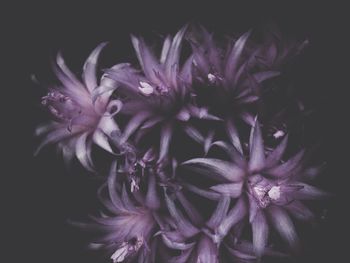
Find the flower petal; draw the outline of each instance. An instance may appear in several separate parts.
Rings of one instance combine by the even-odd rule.
[[[284,207],[289,211],[289,213],[297,219],[301,220],[302,221],[312,221],[314,218],[314,214],[303,204],[299,201],[295,200]]]
[[[169,148],[172,137],[173,130],[173,126],[171,122],[167,123],[162,127],[160,134],[160,141],[159,158],[158,163],[164,160],[168,157]]]
[[[235,198],[241,196],[243,183],[239,182],[241,183],[220,184],[210,187],[210,189],[215,191],[223,195],[227,195],[233,198]]]
[[[170,214],[174,219],[179,230],[183,236],[187,237],[191,237],[199,232],[199,230],[191,224],[188,220],[184,218],[183,214],[176,208],[174,201],[170,198],[166,192],[165,193],[165,200],[168,210]]]
[[[234,124],[233,120],[229,120],[226,122],[226,126],[227,134],[232,144],[237,150],[239,153],[243,154],[243,152],[241,142],[239,139],[239,137],[237,129],[235,123]]]
[[[267,209],[267,210],[270,216],[270,220],[272,221],[272,224],[280,235],[288,244],[293,250],[298,250],[298,245],[299,241],[293,224],[290,218],[286,212],[283,209],[276,206],[272,206]]]
[[[97,87],[96,70],[96,66],[101,50],[107,45],[107,41],[103,43],[99,44],[92,52],[86,61],[84,65],[83,74],[83,79],[85,83],[85,85],[91,94],[96,87]]]
[[[253,76],[258,83],[260,83],[266,80],[280,75],[280,72],[278,71],[260,71],[262,72],[255,73]]]
[[[247,208],[245,200],[243,198],[239,198],[241,199],[238,199],[235,205],[229,212],[225,218],[222,221],[218,227],[218,234],[222,236],[222,237],[226,236],[229,231],[231,228],[233,226],[247,215]]]
[[[305,152],[306,151],[302,149],[302,150],[298,152],[295,156],[291,158],[287,161],[286,162],[279,165],[270,169],[268,169],[267,173],[272,176],[282,178],[289,177],[293,171],[298,169],[302,167],[302,162],[301,162],[304,156]]]
[[[328,193],[313,186],[309,185],[305,183],[299,183],[299,182],[294,185],[301,187],[300,188],[298,191],[294,191],[292,194],[293,197],[302,200],[315,200],[327,198],[331,197],[331,194]]]
[[[274,151],[269,154],[266,160],[265,166],[268,168],[273,166],[275,165],[281,160],[287,146],[288,140],[288,135],[286,135],[279,145],[274,149]]]
[[[245,33],[235,42],[235,43],[227,58],[225,73],[226,78],[233,80],[236,76],[236,74],[240,60],[241,55],[247,41],[248,37],[249,37],[251,32],[249,31]]]
[[[224,178],[233,182],[237,182],[241,181],[245,173],[244,171],[237,166],[229,162],[218,159],[210,158],[195,158],[182,163],[182,165],[190,165],[191,170],[192,169],[194,168],[202,173],[202,174],[210,176],[215,178],[216,176],[220,176]]]
[[[211,191],[206,191],[208,190],[201,189],[193,185],[187,184],[183,184],[184,187],[190,191],[198,195],[206,198],[212,200],[220,200],[221,196],[221,194]]]
[[[191,125],[184,125],[183,128],[184,132],[191,138],[198,143],[201,144],[204,142],[204,138],[202,134],[194,127]]]
[[[260,258],[263,254],[265,250],[266,245],[267,245],[269,229],[268,231],[268,225],[265,216],[261,210],[256,214],[256,215],[252,223],[253,242],[254,248],[256,255]]]
[[[218,226],[227,214],[229,207],[231,198],[227,196],[222,196],[215,210],[212,214],[212,215],[206,224],[209,228],[214,229]]]
[[[151,113],[147,111],[143,112],[141,112],[135,115],[128,123],[124,130],[121,140],[121,142],[126,142],[129,138],[137,129],[143,122],[151,116]]]
[[[81,135],[80,135],[76,142],[75,149],[75,153],[77,158],[83,166],[83,167],[89,171],[93,172],[94,170],[91,158],[91,145],[87,140],[89,133],[87,132]]]
[[[258,171],[264,167],[265,163],[265,159],[264,146],[260,127],[259,123],[256,118],[254,125],[252,128],[250,136],[250,152],[249,169],[252,171]]]

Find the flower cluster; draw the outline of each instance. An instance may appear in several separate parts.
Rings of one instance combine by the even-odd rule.
[[[53,87],[42,99],[42,104],[47,108],[53,119],[49,124],[38,127],[36,134],[44,138],[37,151],[47,144],[56,144],[61,151],[65,160],[76,158],[90,173],[99,173],[92,154],[93,144],[103,149],[114,159],[97,196],[104,208],[85,222],[74,224],[96,234],[96,238],[91,242],[90,247],[102,251],[113,262],[195,262],[199,263],[234,262],[258,262],[267,257],[284,257],[297,252],[299,245],[298,237],[292,218],[309,222],[315,219],[313,213],[302,201],[328,197],[327,193],[308,183],[320,173],[322,166],[310,166],[307,150],[301,147],[296,151],[288,148],[288,118],[280,114],[278,121],[279,125],[273,126],[275,115],[262,119],[260,109],[264,102],[264,93],[271,91],[268,86],[283,73],[283,67],[289,60],[300,52],[307,42],[284,42],[282,37],[275,32],[263,36],[260,40],[252,31],[220,41],[201,26],[183,27],[174,37],[166,36],[159,54],[141,38],[132,35],[131,39],[139,64],[120,63],[104,70],[99,82],[97,68],[98,58],[106,43],[100,44],[86,60],[81,80],[71,72],[59,53],[53,69],[61,84]],[[270,233],[276,233],[284,243],[275,245]],[[303,108],[297,106],[299,116],[303,114]],[[263,122],[267,119],[273,120],[268,123]]]

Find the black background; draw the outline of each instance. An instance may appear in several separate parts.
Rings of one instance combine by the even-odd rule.
[[[8,46],[4,50],[9,59],[5,65],[9,73],[3,76],[11,81],[0,89],[11,92],[2,96],[5,117],[2,130],[8,133],[4,137],[6,156],[12,158],[3,165],[9,164],[9,169],[3,170],[3,177],[10,182],[3,182],[4,190],[5,212],[1,214],[8,234],[6,242],[11,245],[10,256],[5,262],[45,262],[56,263],[98,262],[98,259],[84,250],[85,238],[66,224],[67,218],[83,218],[95,204],[94,196],[99,180],[89,178],[79,167],[68,172],[52,149],[45,150],[39,157],[33,158],[33,150],[38,142],[33,138],[34,127],[46,119],[40,107],[40,97],[46,92],[31,81],[31,75],[35,74],[41,83],[49,83],[53,78],[50,68],[50,58],[59,50],[63,50],[69,65],[77,71],[89,53],[101,41],[111,41],[102,58],[103,65],[110,66],[114,63],[127,61],[132,53],[129,37],[130,32],[148,36],[175,32],[187,22],[199,22],[218,33],[240,33],[265,23],[273,22],[289,35],[310,38],[311,44],[303,59],[294,71],[294,79],[298,86],[298,92],[319,111],[312,123],[316,141],[321,142],[321,155],[328,164],[323,185],[327,190],[336,193],[335,198],[325,204],[328,211],[326,219],[316,228],[301,235],[305,244],[305,253],[295,262],[346,262],[345,217],[348,208],[346,197],[348,193],[347,179],[350,175],[348,170],[346,149],[346,111],[349,97],[344,94],[350,85],[346,78],[348,69],[346,34],[348,34],[345,8],[334,4],[327,6],[319,3],[299,4],[294,1],[253,1],[222,3],[215,1],[206,4],[202,2],[181,4],[177,1],[158,3],[137,3],[121,4],[125,1],[98,1],[93,4],[79,3],[52,2],[43,4],[24,4],[11,7],[8,12],[10,19],[4,23],[8,35],[1,41]]]

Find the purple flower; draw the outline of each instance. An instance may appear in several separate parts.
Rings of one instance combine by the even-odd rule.
[[[73,223],[73,224],[98,235],[90,245],[91,248],[101,250],[114,262],[123,262],[128,259],[133,258],[137,258],[143,262],[154,262],[155,253],[157,252],[155,248],[151,248],[155,242],[154,236],[159,228],[157,212],[160,206],[160,201],[156,192],[156,182],[154,177],[150,175],[147,182],[147,190],[145,194],[139,191],[133,193],[128,191],[124,184],[119,181],[118,165],[114,161],[107,182],[98,190],[98,198],[105,208],[105,211],[101,212],[99,216],[91,216],[92,223]]]
[[[219,235],[224,236],[230,231],[231,227],[243,217],[247,216],[252,227],[254,247],[257,255],[261,256],[267,244],[269,231],[269,223],[292,248],[296,249],[298,245],[298,238],[289,214],[296,218],[307,221],[313,220],[313,213],[300,201],[317,199],[327,197],[326,193],[304,182],[310,175],[314,176],[318,172],[318,168],[307,168],[304,159],[305,150],[303,149],[288,160],[284,160],[283,156],[287,145],[288,135],[270,154],[266,156],[259,124],[256,120],[250,134],[249,149],[246,159],[246,153],[222,141],[217,141],[212,144],[226,151],[231,160],[229,161],[212,158],[197,158],[189,160],[183,163],[203,175],[206,175],[220,183],[211,186],[209,191],[200,189],[194,186],[186,186],[191,190],[205,197],[216,200],[222,195],[239,199],[232,210],[218,227]]]
[[[227,120],[228,130],[235,119],[239,118],[252,125],[253,121],[253,116],[249,111],[249,107],[255,103],[260,97],[261,83],[266,80],[279,75],[278,71],[267,69],[252,70],[256,62],[255,56],[258,48],[252,48],[248,42],[251,32],[247,32],[234,41],[230,40],[228,44],[224,47],[218,44],[210,33],[204,28],[199,26],[195,28],[189,38],[193,50],[194,72],[193,80],[202,83],[198,89],[199,97],[202,92],[208,97],[208,93],[210,100],[205,102],[211,104],[213,108],[219,110],[219,116]]]
[[[159,156],[158,161],[162,161],[167,158],[175,127],[180,126],[184,132],[196,141],[201,143],[205,140],[203,135],[189,122],[190,118],[194,118],[212,120],[219,120],[218,118],[210,114],[207,108],[197,106],[195,102],[195,96],[191,88],[192,78],[192,67],[193,57],[189,56],[181,67],[180,61],[181,48],[186,28],[185,26],[173,38],[166,36],[160,56],[158,59],[142,38],[132,36],[132,42],[142,70],[141,72],[132,68],[129,64],[119,64],[106,71],[106,76],[116,83],[117,93],[124,97],[123,106],[121,113],[127,116],[132,116],[124,129],[120,141],[125,142],[134,134],[134,141],[138,142],[142,138],[151,130],[157,129],[159,133],[160,139]],[[95,93],[102,94],[110,89],[101,86]]]
[[[181,254],[168,261],[177,263],[184,262],[206,262],[210,263],[221,262],[225,262],[225,257],[228,262],[246,262],[245,260],[257,261],[257,257],[252,245],[248,242],[241,239],[241,227],[233,228],[231,227],[241,221],[244,216],[242,212],[245,207],[244,202],[238,201],[230,210],[230,204],[231,198],[226,195],[222,195],[218,201],[216,208],[211,215],[206,221],[194,205],[187,199],[183,191],[176,191],[174,200],[166,193],[165,198],[170,215],[174,218],[176,224],[173,230],[169,231],[161,231],[163,240],[168,247],[176,250],[180,250]],[[267,247],[261,253],[268,256],[280,256],[283,255]],[[232,232],[223,234],[219,231],[229,225]],[[182,213],[179,206],[175,206],[175,199],[179,202],[186,214]]]
[[[122,105],[119,100],[110,100],[109,94],[105,94],[93,102],[91,96],[93,91],[99,86],[96,77],[96,66],[100,52],[107,43],[101,43],[89,56],[85,63],[82,78],[83,81],[78,80],[74,74],[69,70],[60,54],[58,54],[56,62],[53,66],[54,72],[62,84],[51,88],[48,94],[42,98],[42,103],[49,111],[53,117],[53,121],[37,128],[36,134],[44,137],[36,152],[38,152],[47,144],[57,143],[63,154],[65,160],[69,160],[75,155],[86,169],[92,171],[93,167],[90,154],[92,141],[108,152],[113,152],[108,140],[109,135],[114,131],[118,131],[119,129],[113,118],[113,114],[117,113],[120,109]],[[101,81],[101,86],[108,85],[108,80],[103,77]]]

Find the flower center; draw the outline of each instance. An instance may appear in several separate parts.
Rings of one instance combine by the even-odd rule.
[[[81,114],[81,110],[79,106],[68,96],[61,93],[57,91],[51,91],[53,92],[49,92],[46,96],[42,97],[42,99],[41,103],[48,108],[51,114],[56,118],[62,121],[69,121]]]
[[[258,176],[254,176],[250,181],[250,191],[258,203],[261,208],[265,208],[272,202],[277,201],[280,199],[281,195],[281,187],[273,184],[267,180]]]

